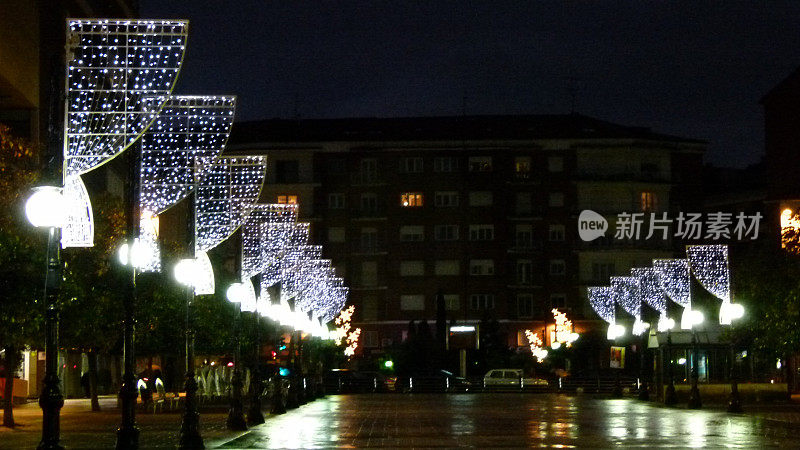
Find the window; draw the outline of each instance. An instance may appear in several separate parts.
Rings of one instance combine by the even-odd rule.
[[[518,317],[525,318],[533,316],[533,298],[531,294],[517,294],[517,307]]]
[[[377,232],[377,228],[362,228],[360,231],[360,243],[362,252],[373,252],[377,251],[378,245]]]
[[[400,241],[405,242],[420,242],[424,240],[424,226],[420,226],[416,225],[412,226],[401,226],[399,231],[400,237]]]
[[[362,297],[361,305],[362,304],[361,316],[363,320],[368,321],[373,321],[378,320],[379,305],[377,297],[374,295],[366,295]]]
[[[527,215],[532,213],[532,194],[527,192],[521,192],[515,194],[515,210],[517,214],[522,215]]]
[[[487,206],[491,206],[493,202],[493,195],[491,191],[474,191],[469,193],[469,205],[479,207]]]
[[[377,198],[376,194],[372,193],[365,193],[360,196],[361,210],[363,212],[377,212]]]
[[[551,294],[550,298],[551,308],[566,308],[566,295],[562,293],[557,293],[555,294]]]
[[[550,275],[557,276],[561,276],[565,275],[566,271],[566,266],[564,260],[550,260],[549,267],[549,271]]]
[[[533,244],[533,240],[532,225],[524,224],[520,224],[515,226],[515,241],[516,247],[521,248],[532,248]]]
[[[480,225],[469,225],[469,241],[490,241],[494,239],[494,226],[490,224],[484,224]]]
[[[548,203],[550,207],[562,207],[564,204],[564,194],[559,192],[555,192],[557,193],[550,193]]]
[[[347,164],[345,158],[330,158],[325,163],[326,169],[329,174],[343,174],[347,172]]]
[[[457,171],[458,167],[458,160],[453,157],[438,157],[434,159],[434,172],[453,172]]]
[[[549,156],[548,159],[548,172],[563,172],[563,158],[559,156]]]
[[[531,157],[515,157],[514,163],[515,177],[518,179],[529,179],[531,170]]]
[[[406,207],[419,207],[423,206],[423,193],[417,193],[409,192],[401,194],[401,206]]]
[[[368,262],[361,262],[361,286],[377,286],[377,262],[373,261]]]
[[[435,276],[452,276],[460,274],[460,265],[459,260],[437,260],[435,263]]]
[[[328,227],[328,242],[335,243],[340,243],[345,242],[345,227]]]
[[[592,263],[592,281],[603,281],[606,283],[608,283],[609,278],[614,275],[615,271],[615,265],[612,261],[611,263]]]
[[[328,196],[328,207],[331,209],[343,209],[345,206],[345,195],[342,193],[330,193]]]
[[[297,195],[278,195],[277,198],[277,203],[280,204],[297,204],[298,200]]]
[[[416,261],[400,261],[400,276],[424,276],[424,261],[414,260]]]
[[[444,297],[445,305],[446,310],[451,311],[456,311],[461,309],[459,295],[457,294],[444,294],[443,297]]]
[[[372,330],[370,331],[364,331],[364,337],[363,344],[365,348],[375,348],[379,346],[379,340],[377,331]]]
[[[424,295],[417,294],[415,295],[400,295],[400,306],[401,310],[408,311],[423,311],[425,308],[425,300]]]
[[[419,173],[423,172],[423,158],[419,157],[408,157],[400,159],[400,173]]]
[[[275,180],[277,184],[297,183],[299,180],[299,162],[296,160],[277,160],[275,164]]]
[[[481,276],[494,275],[494,261],[490,259],[475,259],[470,261],[470,275]]]
[[[470,294],[470,305],[471,309],[475,310],[488,309],[494,309],[495,304],[494,301],[494,294]]]
[[[555,242],[565,241],[565,229],[564,225],[549,225],[549,231],[548,235],[550,241]]]
[[[436,207],[454,207],[458,206],[459,202],[459,195],[457,191],[439,191],[435,193],[435,201],[434,203]]]
[[[360,174],[361,182],[365,183],[369,183],[377,181],[377,159],[362,159],[360,162]]]
[[[469,157],[468,163],[469,171],[472,172],[488,172],[492,171],[492,158],[489,156],[475,156],[473,157]]]
[[[436,225],[434,228],[434,236],[436,241],[454,241],[459,239],[458,225]]]
[[[640,192],[640,208],[642,212],[649,212],[656,211],[657,207],[657,199],[655,193],[646,191]]]
[[[532,260],[518,260],[516,264],[516,276],[517,284],[522,285],[526,285],[531,284],[532,280]]]

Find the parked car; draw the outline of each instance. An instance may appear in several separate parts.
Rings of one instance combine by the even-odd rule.
[[[433,392],[467,392],[472,388],[472,384],[468,380],[457,376],[445,370],[422,371],[413,375],[399,378],[397,382],[399,390],[404,393]]]
[[[483,379],[483,387],[488,390],[494,389],[498,390],[505,389],[521,389],[539,387],[539,388],[549,386],[548,380],[537,378],[525,377],[521,369],[492,369],[487,372]]]

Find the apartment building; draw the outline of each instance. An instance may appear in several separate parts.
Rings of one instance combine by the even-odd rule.
[[[261,202],[299,202],[301,218],[312,223],[313,236],[351,288],[350,302],[356,305],[355,325],[362,328],[363,350],[375,352],[404,340],[409,320],[435,322],[438,296],[444,300],[448,320],[474,324],[487,317],[498,320],[511,346],[527,346],[524,329],[546,330],[553,325],[553,307],[566,312],[579,332],[602,325],[585,300],[586,285],[607,284],[609,276],[627,273],[632,266],[649,264],[652,258],[673,256],[672,240],[616,241],[609,236],[585,243],[578,236],[577,217],[586,208],[610,218],[621,212],[671,212],[697,203],[704,142],[659,134],[643,128],[623,126],[576,114],[564,115],[435,117],[388,119],[272,120],[236,123],[227,153],[268,155],[268,174]]]

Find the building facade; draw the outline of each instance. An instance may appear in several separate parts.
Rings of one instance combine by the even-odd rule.
[[[633,265],[648,265],[653,258],[674,256],[672,241],[618,242],[609,236],[585,243],[578,237],[578,214],[588,208],[612,220],[617,213],[674,211],[697,202],[704,143],[673,137],[573,114],[569,115],[448,117],[396,119],[275,120],[236,123],[227,152],[233,154],[268,155],[268,175],[261,202],[298,202],[302,219],[311,222],[314,237],[351,289],[350,302],[356,305],[354,325],[362,328],[362,350],[376,353],[405,339],[409,321],[436,321],[437,301],[443,301],[448,322],[475,324],[486,318],[498,320],[510,347],[527,347],[526,329],[543,330],[545,345],[549,345],[554,308],[565,311],[579,333],[602,325],[585,300],[587,285],[607,284],[609,276],[626,274]]]

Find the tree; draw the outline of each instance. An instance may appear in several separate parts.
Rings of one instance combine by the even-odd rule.
[[[0,311],[0,346],[4,351],[4,366],[6,380],[4,414],[4,426],[14,427],[12,404],[12,394],[14,373],[19,363],[21,351],[27,346],[39,342],[43,312],[41,298],[45,271],[44,254],[45,246],[44,235],[27,224],[23,212],[25,199],[38,177],[37,149],[27,141],[11,136],[9,128],[0,123],[0,208],[3,212],[0,216],[0,296],[2,304]]]

